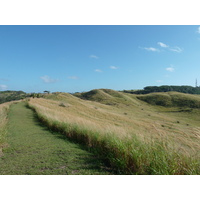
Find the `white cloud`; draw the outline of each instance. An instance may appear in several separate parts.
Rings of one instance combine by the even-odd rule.
[[[78,80],[80,78],[76,76],[71,76],[67,78],[69,79]]]
[[[8,86],[6,85],[0,85],[0,90],[4,90],[8,89]]]
[[[179,53],[183,51],[183,49],[180,49],[182,48],[175,46],[177,47],[170,48],[170,50],[175,52]]]
[[[169,46],[161,42],[158,42],[157,44],[162,47],[165,48],[169,47]]]
[[[172,72],[175,70],[174,67],[171,66],[171,67],[166,68],[167,71]]]
[[[160,50],[152,47],[147,48],[146,46],[144,49],[148,51],[157,52],[161,51]]]
[[[57,79],[53,79],[46,75],[41,77],[40,77],[43,81],[45,83],[54,83],[60,81]]]
[[[92,58],[98,59],[99,57],[95,55],[90,55],[91,59]]]
[[[102,73],[103,71],[99,69],[96,69],[95,72]]]
[[[164,48],[169,49],[167,50],[179,53],[183,51],[183,49],[177,46],[173,47],[169,47],[171,46],[165,44],[161,42],[156,43],[161,47]],[[148,51],[157,52],[161,52],[161,50],[157,48],[151,47],[140,47],[138,48],[144,49]],[[199,28],[199,34],[200,32],[200,26]]]
[[[110,70],[111,69],[115,70],[119,68],[119,67],[114,66],[110,66]]]

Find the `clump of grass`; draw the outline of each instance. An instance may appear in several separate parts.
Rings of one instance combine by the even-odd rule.
[[[66,105],[62,102],[58,105],[61,107],[66,107]]]

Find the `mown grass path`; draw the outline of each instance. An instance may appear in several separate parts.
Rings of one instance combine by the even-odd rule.
[[[38,121],[33,111],[27,108],[24,102],[12,105],[10,110],[9,117],[9,132],[7,140],[10,147],[4,149],[4,156],[0,158],[0,175],[6,174],[8,175],[12,174],[17,175],[17,174],[26,175],[48,175],[53,174],[57,175],[76,174],[110,174],[106,167],[92,154],[85,150],[79,145],[71,142],[67,140],[67,138],[59,133],[51,132]]]

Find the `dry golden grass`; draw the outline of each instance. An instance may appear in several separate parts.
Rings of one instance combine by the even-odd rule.
[[[29,105],[34,107],[36,111],[40,113],[44,116],[53,121],[62,122],[69,124],[76,125],[83,129],[95,132],[99,134],[106,135],[113,134],[122,140],[124,139],[131,138],[136,135],[138,138],[144,142],[152,145],[156,142],[162,144],[167,151],[173,150],[179,154],[183,154],[188,157],[193,156],[199,159],[200,153],[200,126],[197,125],[198,119],[191,121],[183,112],[181,116],[177,113],[170,112],[164,108],[150,105],[137,99],[136,96],[128,94],[122,94],[126,101],[127,106],[120,102],[116,105],[106,105],[96,102],[83,100],[66,93],[61,93],[56,95],[51,95],[46,99],[30,99]],[[107,93],[105,97],[109,97]]]
[[[10,105],[10,103],[3,103],[5,104],[0,104],[0,132],[2,132],[5,128],[6,124],[8,120],[7,119],[8,110]]]
[[[5,145],[6,147],[6,139],[7,129],[8,117],[8,113],[9,107],[11,103],[10,102],[8,103],[0,104],[0,157],[2,154],[2,149]]]

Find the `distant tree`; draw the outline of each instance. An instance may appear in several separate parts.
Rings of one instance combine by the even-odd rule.
[[[46,90],[45,89],[44,93],[49,94],[51,92]]]
[[[165,92],[174,91],[183,93],[196,94],[200,94],[200,87],[185,86],[176,86],[165,85],[161,86],[148,86],[146,87],[142,90],[135,90],[137,91],[131,90],[127,90],[124,92],[135,94],[146,94],[156,92]]]
[[[36,97],[36,93],[32,93],[30,96],[34,98]]]

